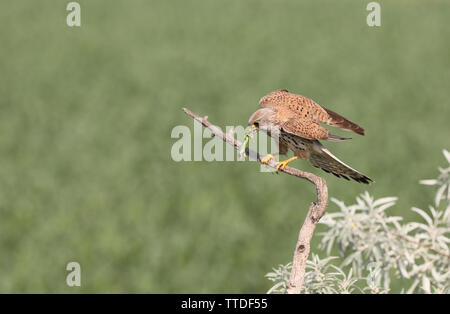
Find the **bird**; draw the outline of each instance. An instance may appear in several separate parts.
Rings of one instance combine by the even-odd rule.
[[[354,132],[360,135],[365,135],[365,130],[357,124],[330,110],[318,104],[308,97],[292,93],[285,89],[281,89],[270,93],[260,99],[259,104],[261,108],[257,110],[250,116],[248,124],[253,132],[263,131],[273,138],[279,147],[278,154],[286,155],[290,149],[294,153],[293,157],[277,163],[276,172],[284,170],[287,164],[296,159],[308,160],[314,167],[319,168],[340,178],[348,180],[352,179],[363,184],[369,184],[373,180],[342,162],[320,143],[319,140],[344,141],[351,139],[332,134],[319,123],[321,123]],[[262,163],[268,165],[271,160],[275,161],[275,157],[271,153],[261,159]]]

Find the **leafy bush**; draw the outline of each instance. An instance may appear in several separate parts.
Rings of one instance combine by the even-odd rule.
[[[445,169],[439,168],[440,174],[437,179],[421,180],[420,184],[436,186],[437,190],[434,200],[434,205],[429,207],[428,211],[413,207],[413,211],[418,214],[423,221],[417,222],[402,223],[402,217],[390,216],[385,212],[396,203],[397,197],[387,197],[375,200],[367,191],[356,198],[356,204],[347,205],[337,199],[331,199],[340,209],[336,212],[324,214],[320,222],[328,227],[326,231],[319,234],[321,241],[319,248],[326,252],[327,257],[322,259],[317,255],[313,254],[308,262],[302,292],[307,293],[390,293],[391,276],[405,279],[409,283],[407,289],[401,289],[401,293],[450,293],[450,180],[450,166]],[[276,284],[267,293],[284,293],[289,279],[291,264],[281,265],[265,276]],[[329,256],[333,248],[337,248],[340,257]],[[450,165],[450,152],[444,149],[444,155]],[[339,267],[330,263],[340,261]]]

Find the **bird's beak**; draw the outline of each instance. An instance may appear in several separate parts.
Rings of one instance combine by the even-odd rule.
[[[257,124],[252,124],[250,128],[250,133],[253,134],[257,132],[259,130],[257,126],[255,125]]]

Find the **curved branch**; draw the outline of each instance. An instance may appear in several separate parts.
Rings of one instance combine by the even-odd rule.
[[[286,291],[289,294],[293,294],[300,293],[305,275],[306,263],[310,250],[310,244],[316,226],[320,219],[325,213],[328,203],[328,191],[326,181],[322,178],[308,172],[303,171],[287,166],[283,169],[280,169],[281,172],[300,178],[305,179],[315,185],[317,196],[317,201],[311,204],[305,220],[300,230],[297,243],[295,248],[290,279]],[[199,122],[205,127],[211,130],[213,134],[229,144],[239,151],[241,149],[242,143],[234,138],[233,134],[225,134],[217,127],[209,122],[207,116],[201,117],[183,107],[184,112],[195,120]],[[249,149],[247,155],[261,163],[261,156],[256,152]],[[268,166],[276,169],[277,163],[271,160]]]

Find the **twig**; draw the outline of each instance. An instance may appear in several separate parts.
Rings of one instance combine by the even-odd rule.
[[[320,219],[325,213],[328,203],[328,191],[326,181],[322,178],[308,172],[303,171],[287,166],[283,169],[280,169],[281,172],[300,178],[305,179],[315,185],[317,194],[317,202],[313,202],[310,206],[305,220],[300,230],[297,243],[295,248],[290,278],[286,292],[289,294],[297,294],[301,292],[306,266],[306,262],[308,258],[310,250],[310,243],[316,226]],[[242,143],[234,138],[233,134],[225,134],[217,127],[209,122],[207,116],[201,117],[183,107],[184,112],[211,130],[213,134],[234,147],[238,151],[241,149]],[[261,156],[256,152],[249,149],[247,155],[261,163]],[[277,163],[271,160],[268,166],[276,169]]]
[[[410,243],[417,245],[418,247],[422,247],[431,251],[435,252],[435,253],[444,257],[450,258],[450,254],[448,254],[432,247],[432,246],[421,243],[411,239],[406,236],[395,232],[392,232],[390,233]]]

